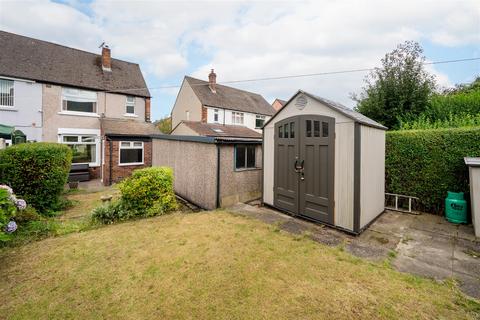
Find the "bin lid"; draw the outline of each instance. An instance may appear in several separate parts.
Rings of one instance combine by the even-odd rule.
[[[476,167],[479,166],[480,168],[480,157],[465,157],[464,160],[465,164],[468,166]]]

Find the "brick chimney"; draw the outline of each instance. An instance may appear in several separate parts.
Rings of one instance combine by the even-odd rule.
[[[102,64],[102,70],[105,71],[111,71],[111,51],[108,45],[104,45],[103,47],[102,45],[102,60],[101,58]]]
[[[209,79],[209,87],[213,93],[216,93],[216,72],[215,74],[214,69],[211,69],[211,71],[208,77]]]
[[[151,102],[150,98],[146,98],[145,101],[145,120],[146,122],[150,122],[151,120]]]

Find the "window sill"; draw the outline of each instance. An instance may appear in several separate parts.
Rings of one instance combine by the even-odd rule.
[[[0,106],[0,111],[7,111],[18,112],[19,110],[17,108],[8,106]]]
[[[77,116],[88,117],[92,117],[97,118],[101,117],[99,115],[95,113],[79,112],[74,112],[62,111],[57,113],[60,115]]]
[[[233,171],[237,172],[252,171],[260,170],[263,168],[256,167],[254,168],[238,168],[237,170],[237,168]]]
[[[138,118],[139,116],[135,114],[129,114],[127,113],[123,115],[125,117]]]
[[[144,162],[140,163],[120,163],[119,166],[139,166],[144,165]]]

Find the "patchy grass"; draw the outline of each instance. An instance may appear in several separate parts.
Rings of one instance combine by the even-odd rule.
[[[260,222],[220,211],[189,214],[174,214],[129,222],[44,240],[15,248],[5,248],[0,251],[0,315],[14,319],[57,319],[80,318],[165,319],[377,319],[472,319],[480,315],[480,303],[464,297],[450,281],[441,284],[431,280],[399,273],[386,266],[367,262],[340,250],[316,243],[304,236],[294,237]]]

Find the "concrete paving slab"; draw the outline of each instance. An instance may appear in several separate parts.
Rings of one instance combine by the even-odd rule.
[[[335,229],[292,217],[270,208],[240,204],[228,209],[239,214],[255,218],[270,224],[276,224],[283,230],[298,235],[308,233],[313,240],[330,246],[337,246],[344,243],[347,251],[356,256],[370,260],[380,262],[389,257],[391,252],[395,252],[395,256],[392,260],[392,266],[400,271],[440,280],[455,277],[459,282],[459,288],[465,293],[474,297],[480,297],[480,242],[474,240],[472,227],[455,225],[448,222],[442,217],[427,214],[419,215],[387,211],[359,236],[355,237]]]
[[[398,255],[392,262],[392,266],[399,271],[438,280],[443,280],[449,278],[453,276],[453,272],[447,268],[443,268],[439,266],[433,265],[427,262],[421,261],[417,259],[402,255]]]

